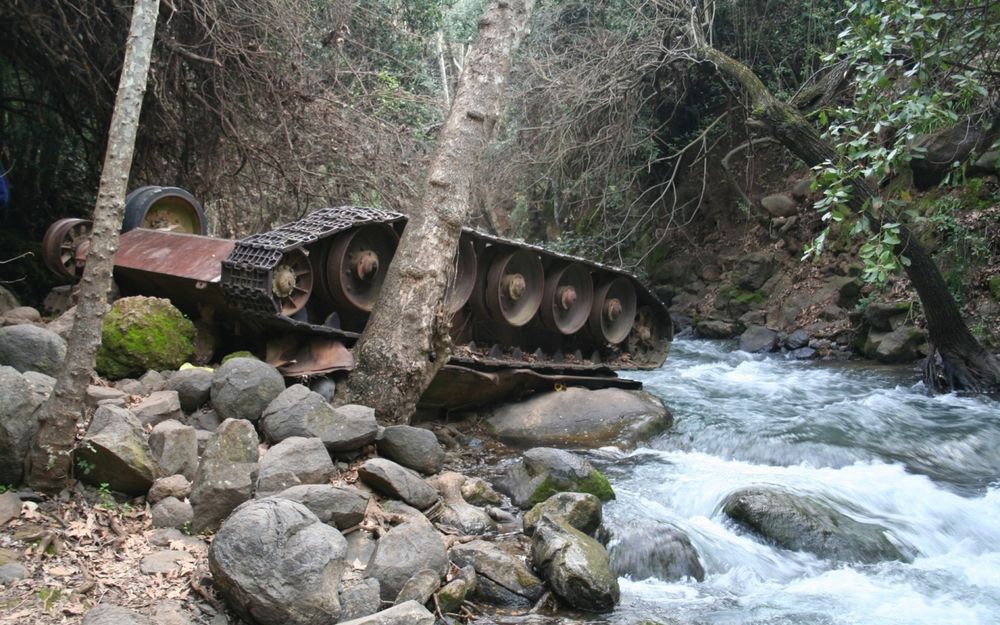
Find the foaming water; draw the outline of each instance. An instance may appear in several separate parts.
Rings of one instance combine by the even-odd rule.
[[[645,522],[673,526],[688,536],[705,570],[704,582],[622,578],[623,604],[608,618],[593,622],[632,624],[647,618],[665,624],[975,625],[1000,623],[1000,403],[978,398],[924,395],[910,369],[839,363],[835,365],[745,354],[719,342],[677,341],[665,367],[640,376],[649,391],[662,397],[677,421],[670,433],[629,454],[607,454],[596,459],[611,479],[618,498],[605,506],[605,522],[612,527]],[[808,553],[791,551],[766,543],[726,517],[721,510],[725,497],[742,488],[772,487],[811,499],[861,522],[878,524],[907,560],[864,565],[830,561]]]

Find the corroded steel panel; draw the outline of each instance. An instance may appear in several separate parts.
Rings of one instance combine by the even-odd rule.
[[[134,229],[120,235],[119,249],[114,258],[116,269],[129,269],[177,277],[200,282],[215,283],[221,279],[222,263],[233,250],[236,241],[187,234],[141,229]]]

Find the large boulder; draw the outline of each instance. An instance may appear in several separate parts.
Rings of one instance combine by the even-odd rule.
[[[335,467],[321,439],[313,438],[291,437],[271,447],[260,460],[259,473],[256,488],[257,496],[266,496],[300,484],[325,484],[335,472]]]
[[[121,298],[115,302],[103,319],[102,342],[97,354],[96,369],[104,377],[115,379],[137,376],[149,370],[175,370],[193,355],[194,324],[166,299],[137,296]]]
[[[206,447],[194,479],[190,499],[194,509],[193,529],[198,532],[217,527],[237,506],[251,498],[258,471],[257,435],[252,423],[242,419],[226,419],[212,435]]]
[[[22,372],[35,371],[56,377],[61,370],[66,356],[67,346],[65,339],[47,329],[28,324],[0,328],[0,365],[10,366]]]
[[[159,473],[158,469],[141,424],[129,410],[112,406],[99,406],[95,412],[89,427],[75,450],[76,464],[82,468],[80,477],[85,481],[97,485],[106,483],[110,489],[134,495],[145,494]]]
[[[739,349],[743,351],[752,353],[763,352],[770,352],[776,350],[778,343],[778,335],[774,330],[761,326],[751,326],[745,330],[739,339]]]
[[[382,436],[377,443],[377,449],[380,455],[387,457],[404,466],[425,474],[435,474],[441,470],[444,460],[444,451],[433,432],[427,429],[414,427],[406,425],[396,425],[385,428]]]
[[[537,524],[532,540],[532,561],[556,594],[568,604],[577,609],[596,612],[608,612],[619,602],[620,592],[616,574],[612,570],[608,553],[600,543],[571,526],[564,517],[543,515]]]
[[[214,372],[210,394],[212,404],[216,412],[223,418],[245,419],[255,423],[259,420],[265,408],[285,390],[284,378],[273,366],[254,358],[238,357],[227,361]]]
[[[613,444],[625,447],[631,447],[669,428],[672,423],[672,416],[659,400],[646,393],[614,389],[590,390],[573,386],[561,392],[551,392],[537,395],[523,402],[500,406],[493,411],[487,423],[491,433],[506,444],[525,447],[542,446],[593,448]]]
[[[220,528],[212,542],[208,559],[215,586],[227,601],[230,607],[246,621],[263,625],[309,625],[338,622],[341,612],[338,589],[345,566],[346,541],[339,531],[321,522],[304,505],[282,498],[266,498],[248,502],[238,507]]]
[[[493,543],[482,540],[477,540],[466,543],[460,543],[453,546],[449,554],[452,561],[459,567],[472,566],[476,573],[476,587],[473,594],[476,598],[491,604],[513,608],[522,608],[531,606],[544,594],[545,588],[544,584],[519,557],[502,549]]]
[[[372,458],[358,468],[358,477],[368,486],[386,495],[400,500],[421,510],[425,510],[438,501],[438,492],[413,471],[384,458]]]
[[[335,526],[342,531],[362,523],[371,495],[354,487],[325,484],[303,484],[288,488],[280,492],[276,496],[298,502],[306,506],[323,522]]]
[[[436,622],[434,614],[429,611],[422,605],[414,601],[408,601],[374,614],[347,621],[342,621],[338,625],[432,625]]]
[[[612,569],[619,577],[627,576],[635,580],[654,578],[665,581],[674,581],[690,578],[700,581],[704,579],[705,572],[695,549],[687,535],[673,526],[657,521],[640,522],[632,521],[624,524],[616,522],[609,527],[603,526],[598,537],[606,546],[610,556]]]
[[[160,475],[169,476],[179,474],[190,480],[194,478],[199,463],[196,430],[192,427],[171,419],[160,423],[155,426],[149,436],[148,442],[154,458],[158,464]]]
[[[448,560],[443,540],[431,523],[419,517],[415,517],[392,528],[378,541],[366,568],[366,574],[379,580],[382,600],[394,601],[405,583],[413,574],[423,569],[430,569],[442,576],[447,572]]]
[[[213,372],[202,368],[193,367],[176,371],[165,384],[165,390],[171,390],[176,392],[182,410],[186,413],[193,413],[209,401],[212,387]]]
[[[0,366],[0,484],[20,484],[26,457],[38,428],[38,422],[35,412],[40,404],[29,383],[16,369],[8,366]]]
[[[496,483],[497,489],[509,496],[514,504],[523,509],[528,509],[559,492],[571,491],[594,494],[603,502],[614,498],[614,493],[607,479],[586,460],[568,451],[549,448],[534,448],[525,452],[519,460],[515,461],[504,475],[498,478]]]
[[[379,429],[372,409],[361,406],[351,405],[333,408],[323,396],[300,384],[289,386],[272,400],[264,410],[261,417],[261,429],[269,441],[277,442],[293,436],[306,437],[319,437],[330,452],[341,452],[357,450],[375,440]]]
[[[763,537],[786,549],[810,552],[823,558],[843,562],[873,563],[889,560],[905,560],[904,554],[887,538],[885,528],[875,524],[859,522],[823,503],[812,498],[769,488],[748,488],[730,494],[723,502],[723,510],[726,515]]]

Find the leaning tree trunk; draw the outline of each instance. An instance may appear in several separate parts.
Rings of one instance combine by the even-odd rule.
[[[91,379],[100,342],[103,316],[108,308],[107,296],[111,289],[113,257],[117,248],[126,192],[143,96],[145,92],[160,0],[135,0],[124,60],[109,133],[107,149],[94,212],[90,247],[80,287],[74,323],[69,339],[65,365],[58,377],[52,396],[41,409],[39,429],[28,457],[28,482],[33,488],[44,491],[58,491],[66,485],[71,474],[76,428],[83,411],[86,389]]]
[[[407,423],[414,412],[417,401],[448,357],[450,319],[442,306],[446,287],[454,272],[453,264],[462,228],[471,215],[470,198],[474,173],[501,110],[504,86],[510,70],[511,58],[525,31],[535,0],[494,1],[479,24],[479,36],[466,58],[460,80],[426,180],[421,205],[410,218],[385,279],[380,296],[354,352],[358,362],[347,383],[347,399],[374,407],[381,421],[391,423]]]
[[[979,392],[995,392],[1000,390],[1000,364],[970,332],[937,266],[919,240],[903,225],[899,229],[900,242],[893,251],[911,261],[904,269],[916,290],[924,312],[932,351],[925,368],[925,383],[933,389]],[[795,108],[776,99],[754,73],[744,65],[710,46],[697,47],[697,57],[712,64],[726,77],[739,83],[747,95],[751,120],[809,166],[841,161],[840,155]],[[849,206],[857,212],[867,211],[876,192],[865,180],[855,177],[847,181],[851,187]],[[937,370],[934,350],[940,355],[942,370]],[[870,223],[878,225],[879,219],[869,213]]]

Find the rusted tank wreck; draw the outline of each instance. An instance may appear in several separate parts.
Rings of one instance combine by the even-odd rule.
[[[203,209],[189,193],[176,187],[144,187],[129,193],[114,275],[122,294],[166,297],[191,318],[217,329],[226,349],[250,349],[289,377],[310,380],[343,376],[355,366],[350,349],[360,335],[376,299],[406,220],[404,214],[352,206],[322,209],[281,227],[234,241],[207,237]],[[616,370],[657,368],[665,359],[673,333],[668,310],[640,281],[623,270],[466,228],[455,261],[454,279],[446,295],[446,308],[452,319],[450,358],[420,401],[423,407],[453,409],[560,385],[637,388],[640,383],[617,376]],[[49,269],[70,279],[81,275],[89,243],[90,223],[80,219],[63,219],[50,226],[43,241],[43,258]]]

